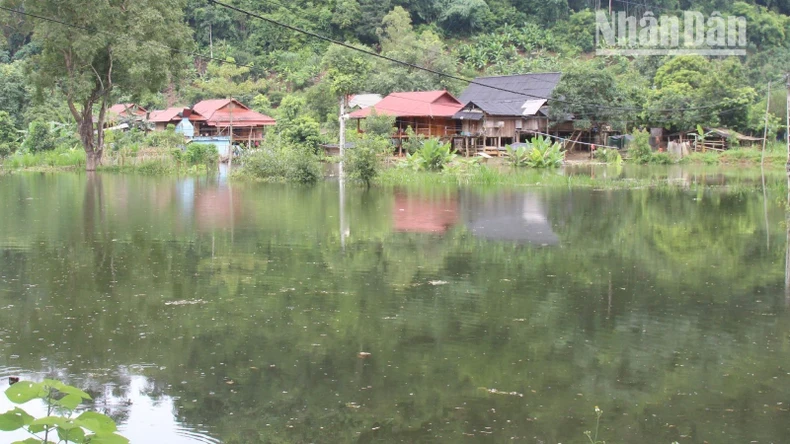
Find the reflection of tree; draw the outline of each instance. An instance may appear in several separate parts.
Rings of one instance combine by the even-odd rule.
[[[437,442],[469,435],[482,439],[536,438],[548,442],[578,442],[596,403],[607,412],[604,423],[607,442],[673,441],[681,433],[701,442],[724,432],[735,441],[774,441],[785,436],[782,408],[765,410],[790,394],[783,383],[788,330],[781,294],[781,252],[765,250],[762,202],[751,194],[658,190],[533,192],[562,246],[545,248],[479,239],[462,226],[453,226],[446,235],[392,232],[393,194],[349,189],[347,214],[353,228],[344,252],[340,245],[336,188],[233,187],[244,217],[234,217],[234,234],[220,228],[204,233],[179,218],[178,201],[160,201],[156,212],[121,212],[115,205],[148,208],[150,183],[126,182],[128,202],[116,203],[118,182],[109,180],[76,199],[76,216],[52,220],[50,211],[62,197],[47,195],[24,217],[30,227],[0,216],[0,233],[17,233],[18,246],[0,251],[4,276],[19,276],[20,282],[0,281],[0,307],[16,306],[0,312],[3,333],[2,356],[20,355],[14,365],[39,370],[42,357],[57,375],[97,374],[86,381],[100,406],[122,420],[133,406],[124,405],[131,364],[155,364],[143,371],[151,379],[143,392],[152,398],[177,397],[176,416],[186,424],[205,424],[225,442]],[[97,202],[103,202],[105,220],[93,227],[91,248],[78,248],[85,234],[80,215],[99,221]],[[0,189],[0,199],[21,191],[13,187]],[[498,199],[496,192],[485,196],[465,195],[462,199]],[[770,218],[778,221],[782,211],[773,208]],[[372,354],[367,360],[357,357],[361,350]]]

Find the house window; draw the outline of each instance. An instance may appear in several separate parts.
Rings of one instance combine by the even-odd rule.
[[[501,146],[512,145],[514,139],[511,137],[502,137],[501,140]]]
[[[496,146],[497,142],[497,138],[489,137],[487,137],[485,141],[485,145],[488,146]]]

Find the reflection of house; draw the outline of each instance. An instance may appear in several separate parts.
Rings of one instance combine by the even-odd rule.
[[[252,110],[237,100],[223,99],[205,100],[196,104],[193,109],[206,119],[195,132],[202,136],[228,136],[232,127],[234,141],[244,142],[251,141],[259,141],[263,139],[266,127],[275,125],[276,121],[270,117]]]
[[[538,195],[530,193],[517,193],[499,194],[495,196],[481,196],[470,192],[462,198],[462,210],[466,226],[472,234],[478,237],[490,240],[526,243],[538,246],[544,246],[555,245],[559,243],[559,238],[554,232],[541,199]]]
[[[431,137],[447,137],[457,133],[458,129],[453,117],[461,108],[462,104],[456,98],[446,91],[431,91],[427,92],[402,92],[392,93],[373,106],[355,111],[349,114],[349,118],[357,120],[359,129],[361,119],[365,119],[372,114],[393,116],[396,118],[397,138],[404,138],[407,127],[411,127],[415,133]]]
[[[509,144],[525,141],[527,137],[536,132],[548,133],[549,127],[548,110],[545,106],[560,80],[561,73],[541,73],[505,76],[477,78],[459,97],[464,106],[454,117],[462,122],[462,132],[466,138],[465,143],[470,144],[477,148],[488,147],[500,149]]]
[[[444,232],[457,223],[458,215],[458,205],[455,197],[444,196],[440,198],[432,199],[420,196],[414,196],[398,193],[395,197],[393,212],[395,230],[403,232]]]

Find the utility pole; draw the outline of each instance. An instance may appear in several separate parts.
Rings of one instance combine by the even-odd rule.
[[[213,48],[213,34],[212,25],[210,22],[209,26],[209,30],[210,50],[210,56],[213,60],[214,57]]]
[[[786,305],[790,307],[790,72],[788,72],[786,76],[787,97],[786,110],[786,140],[788,156],[786,167],[788,178],[788,196],[786,212],[786,223],[787,239],[786,260],[785,283],[785,297]]]
[[[341,158],[341,161],[339,165],[339,170],[340,180],[343,181],[343,159],[345,148],[346,141],[345,114],[345,107],[346,97],[345,93],[341,93],[339,104],[339,154]]]
[[[234,148],[233,145],[233,100],[232,95],[230,95],[229,104],[229,145],[229,170],[232,170],[232,161]]]
[[[613,12],[613,0],[609,0],[609,15],[611,16]]]

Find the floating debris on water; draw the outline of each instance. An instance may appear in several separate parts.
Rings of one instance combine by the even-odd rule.
[[[171,301],[165,302],[165,305],[170,306],[192,305],[204,304],[207,302],[201,299],[196,299],[198,300],[187,300]]]
[[[437,280],[433,281],[429,281],[429,284],[432,285],[436,286],[441,285],[445,285],[449,283],[449,282],[446,281]]]
[[[506,392],[498,390],[494,388],[489,388],[481,387],[480,389],[492,394],[508,396],[514,396],[523,398],[524,394],[516,392]]]

